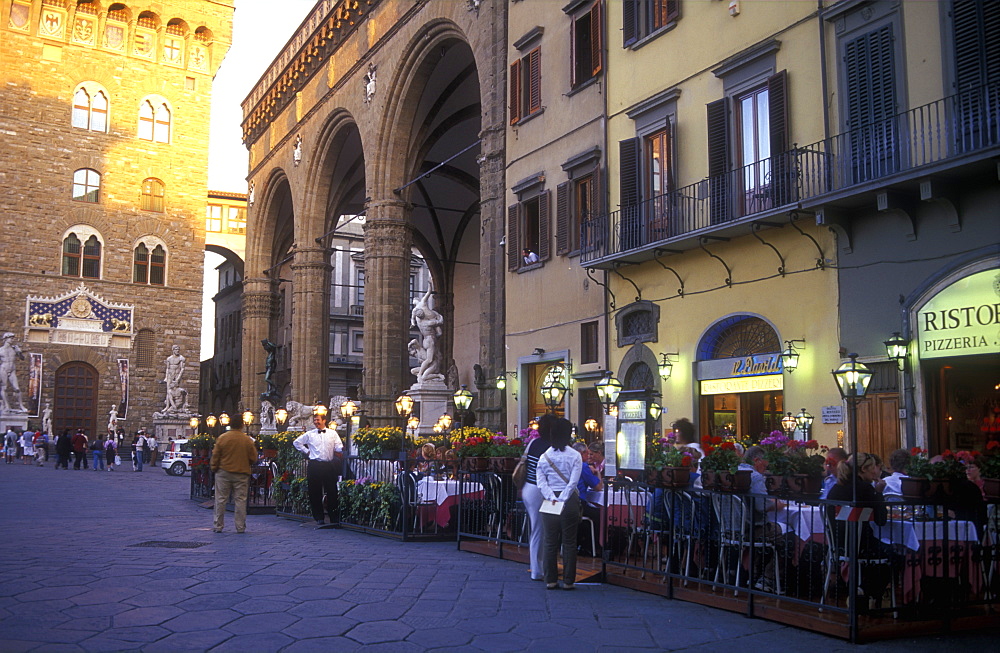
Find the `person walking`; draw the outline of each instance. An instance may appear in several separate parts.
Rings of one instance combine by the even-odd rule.
[[[526,450],[527,471],[525,484],[522,490],[522,497],[529,520],[530,527],[529,544],[529,556],[531,580],[542,580],[544,576],[543,549],[543,528],[539,510],[543,500],[536,483],[536,472],[539,456],[551,447],[552,428],[558,419],[552,414],[547,414],[538,419],[538,437],[529,444]]]
[[[79,470],[82,464],[83,469],[88,469],[87,452],[88,439],[82,429],[78,429],[72,438],[72,447],[74,454],[74,470]]]
[[[91,444],[90,449],[92,455],[93,471],[103,471],[105,468],[104,445],[103,440],[95,436],[94,442]]]
[[[107,465],[107,471],[114,471],[115,467],[116,449],[116,441],[113,433],[109,432],[106,440],[104,443],[104,452]]]
[[[47,458],[44,436],[42,432],[38,430],[33,437],[33,442],[35,453],[35,461],[37,466],[44,466],[44,463]]]
[[[577,531],[580,520],[580,501],[577,487],[582,469],[582,458],[579,452],[570,446],[572,442],[572,424],[564,418],[558,418],[553,427],[550,448],[542,454],[538,462],[536,472],[537,487],[545,502],[541,516],[544,532],[544,575],[547,589],[555,589],[561,586],[558,582],[558,555],[561,547],[563,562],[562,589],[571,590],[575,585],[577,550]],[[550,507],[558,512],[547,511]]]
[[[142,472],[145,440],[141,430],[135,434],[132,444],[133,471],[138,472]]]
[[[34,462],[35,454],[33,440],[33,431],[25,430],[21,432],[20,440],[22,451],[22,464],[29,464]]]
[[[12,464],[16,455],[17,449],[17,434],[10,427],[4,437],[4,448],[5,464]]]
[[[215,477],[215,495],[213,533],[223,533],[226,505],[231,495],[234,506],[234,522],[237,533],[244,533],[246,529],[247,499],[249,481],[252,469],[258,458],[256,447],[253,439],[243,433],[242,414],[237,413],[231,418],[230,429],[218,438],[212,451],[210,465]]]
[[[69,461],[73,448],[72,439],[70,435],[70,429],[66,428],[56,441],[55,448],[57,456],[57,461],[55,469],[63,469],[68,470]]]
[[[343,444],[336,430],[328,428],[326,415],[313,414],[313,421],[315,428],[304,433],[293,441],[293,446],[308,457],[307,478],[307,485],[312,515],[318,526],[325,526],[323,498],[326,494],[326,511],[334,528],[340,528],[340,517],[337,482],[341,471],[343,455]]]
[[[157,459],[158,449],[158,442],[155,435],[146,434],[147,464],[155,467]]]

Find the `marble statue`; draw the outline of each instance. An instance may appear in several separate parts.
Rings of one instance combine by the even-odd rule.
[[[313,405],[307,405],[294,401],[288,401],[286,404],[286,410],[288,414],[286,430],[291,431],[305,431],[313,428],[312,419],[313,409]]]
[[[186,389],[182,385],[182,378],[186,363],[186,358],[180,354],[180,346],[175,344],[171,347],[172,353],[165,361],[165,375],[162,382],[166,384],[166,395],[164,409],[153,414],[154,419],[185,417],[190,414]]]
[[[277,404],[280,400],[280,395],[277,390],[277,386],[274,379],[277,365],[276,357],[277,345],[267,339],[262,339],[261,344],[267,353],[265,364],[264,379],[267,385],[265,392],[261,393],[259,398],[264,401],[268,401],[272,406]]]
[[[15,333],[7,332],[2,335],[2,345],[0,345],[0,395],[4,411],[27,413],[27,408],[23,405],[22,397],[16,375],[16,360],[24,360],[24,355],[20,347],[14,343]],[[12,393],[14,402],[10,401]],[[15,402],[17,407],[13,407]]]
[[[445,376],[440,373],[441,357],[438,347],[438,340],[442,335],[443,318],[440,313],[436,312],[433,305],[433,283],[430,283],[425,294],[415,305],[411,313],[411,325],[417,327],[421,335],[419,339],[412,339],[408,346],[409,352],[421,362],[419,366],[411,369],[411,373],[415,374],[418,384],[430,381],[445,381]]]
[[[107,427],[110,433],[114,433],[117,431],[118,415],[117,405],[112,405],[111,409],[109,412],[109,419]]]
[[[52,426],[52,419],[53,411],[50,403],[46,403],[42,413],[42,428],[44,432],[50,435],[53,435]]]
[[[273,432],[276,430],[275,409],[273,404],[266,399],[261,401],[260,416],[261,432]]]

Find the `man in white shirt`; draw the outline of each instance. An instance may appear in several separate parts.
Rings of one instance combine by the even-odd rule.
[[[902,501],[901,479],[905,477],[904,471],[909,461],[911,456],[910,452],[905,449],[897,449],[891,453],[888,460],[889,466],[893,473],[883,479],[884,485],[882,492],[885,499],[889,501]]]
[[[341,471],[343,456],[343,444],[335,429],[327,428],[327,420],[326,416],[313,413],[313,421],[315,428],[302,434],[293,442],[293,446],[308,457],[307,484],[312,514],[318,526],[325,526],[323,495],[326,494],[326,512],[330,519],[331,527],[340,528],[340,518],[337,481]]]

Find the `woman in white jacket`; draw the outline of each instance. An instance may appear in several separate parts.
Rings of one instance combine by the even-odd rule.
[[[544,532],[544,549],[543,562],[546,588],[553,589],[559,588],[557,558],[561,547],[563,558],[563,572],[562,589],[573,590],[576,572],[577,533],[581,511],[578,484],[582,468],[582,458],[579,452],[569,446],[572,441],[572,426],[568,420],[561,418],[554,425],[551,440],[551,447],[540,456],[536,471],[537,487],[545,502],[555,508],[562,502],[561,511],[557,514],[542,511],[541,516]]]

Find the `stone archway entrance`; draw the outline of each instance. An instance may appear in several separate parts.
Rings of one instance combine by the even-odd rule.
[[[75,361],[62,366],[56,371],[55,378],[53,416],[53,426],[54,434],[60,434],[67,428],[73,430],[83,427],[89,437],[93,437],[97,430],[97,398],[99,383],[99,375],[95,368],[86,363]]]

